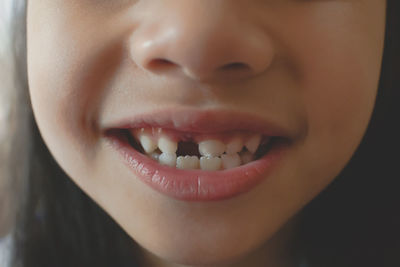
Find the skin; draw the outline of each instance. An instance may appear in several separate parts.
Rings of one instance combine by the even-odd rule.
[[[177,264],[195,266],[292,266],[290,247],[295,230],[297,213],[340,173],[357,148],[365,132],[371,116],[377,91],[383,51],[386,1],[381,0],[234,0],[146,0],[140,1],[118,0],[29,0],[28,5],[28,72],[31,98],[36,120],[45,141],[56,160],[76,184],[98,203],[143,249],[143,266],[173,266]],[[279,163],[272,176],[250,192],[228,200],[204,203],[183,202],[169,198],[153,190],[137,179],[121,160],[117,152],[109,146],[102,135],[105,126],[126,115],[133,115],[158,108],[190,107],[200,110],[209,109],[236,110],[274,120],[291,131],[293,141],[289,151]],[[231,69],[229,63],[242,63]]]

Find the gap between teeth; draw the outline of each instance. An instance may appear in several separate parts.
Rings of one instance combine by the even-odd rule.
[[[180,169],[198,169],[210,171],[215,171],[234,168],[248,163],[254,160],[254,155],[261,143],[261,134],[256,134],[252,135],[244,140],[240,137],[234,137],[226,144],[218,140],[205,140],[198,143],[198,149],[201,156],[200,157],[187,155],[185,156],[177,156],[178,143],[165,135],[158,136],[158,140],[153,136],[142,129],[140,133],[133,133],[147,155],[157,161],[161,164]]]

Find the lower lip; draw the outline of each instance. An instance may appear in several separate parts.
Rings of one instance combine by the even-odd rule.
[[[273,171],[289,147],[288,142],[277,142],[266,155],[259,159],[242,166],[227,170],[219,171],[182,170],[162,165],[137,151],[131,146],[126,135],[121,134],[117,135],[107,136],[107,139],[110,143],[122,156],[124,162],[135,175],[143,182],[155,190],[163,194],[176,199],[186,201],[195,201],[199,202],[224,200],[238,196],[251,190],[263,181],[271,177]]]

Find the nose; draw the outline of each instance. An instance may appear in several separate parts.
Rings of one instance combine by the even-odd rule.
[[[163,7],[148,6],[148,11],[143,13],[149,16],[143,16],[137,27],[131,36],[130,45],[132,59],[140,67],[146,70],[159,75],[171,75],[184,76],[194,80],[203,81],[218,79],[246,79],[264,72],[270,66],[274,56],[274,51],[271,40],[263,27],[257,24],[256,20],[235,5],[236,0],[169,0],[167,5],[163,3]]]

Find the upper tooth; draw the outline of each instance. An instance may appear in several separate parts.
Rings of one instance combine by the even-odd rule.
[[[222,160],[222,164],[224,168],[225,169],[229,169],[240,166],[241,162],[240,156],[236,153],[232,154],[225,154],[221,156]]]
[[[199,143],[199,152],[202,156],[215,157],[219,156],[223,154],[226,148],[226,146],[223,142],[216,140],[206,140]]]
[[[171,154],[167,153],[162,153],[159,157],[158,159],[160,163],[161,164],[166,165],[171,167],[175,167],[176,165],[177,157],[175,153]]]
[[[253,154],[251,152],[247,151],[246,150],[243,154],[242,152],[240,156],[242,164],[246,164],[252,161],[253,159]]]
[[[221,169],[222,163],[221,158],[217,157],[204,157],[204,156],[200,158],[200,168],[203,170],[216,171]]]
[[[164,153],[168,153],[171,154],[176,153],[178,146],[177,142],[173,141],[167,137],[165,136],[161,136],[158,141],[158,146],[160,150]]]
[[[237,137],[236,137],[230,141],[226,146],[226,153],[228,154],[232,154],[237,153],[241,151],[243,147],[243,142],[241,138]]]
[[[199,160],[197,156],[180,156],[177,158],[176,167],[179,169],[198,169],[199,167]]]
[[[149,154],[153,152],[157,149],[157,143],[153,141],[151,137],[149,135],[143,134],[141,136],[140,134],[139,140],[143,148],[147,154]]]
[[[255,153],[259,146],[261,141],[261,135],[257,134],[251,137],[246,141],[245,145],[248,151],[252,152],[250,153]]]

